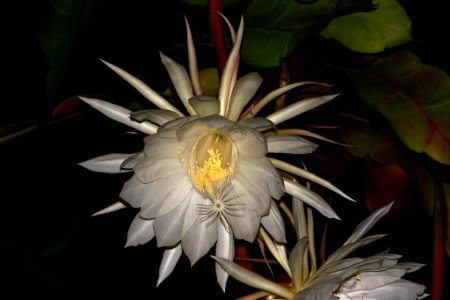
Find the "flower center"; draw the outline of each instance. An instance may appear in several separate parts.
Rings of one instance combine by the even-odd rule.
[[[218,198],[223,188],[232,176],[234,169],[233,145],[229,139],[219,134],[209,134],[199,139],[196,144],[193,150],[193,157],[192,162],[189,168],[189,174],[194,185],[198,191],[209,198],[216,199]]]

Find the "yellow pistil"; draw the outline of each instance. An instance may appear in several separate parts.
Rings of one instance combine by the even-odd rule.
[[[202,138],[198,142],[194,150],[195,159],[189,170],[190,177],[197,190],[210,198],[218,198],[222,188],[228,181],[233,172],[233,165],[231,164],[232,148],[231,143],[221,135],[213,134]]]

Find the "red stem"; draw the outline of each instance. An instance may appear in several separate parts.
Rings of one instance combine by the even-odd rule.
[[[218,14],[222,12],[222,0],[209,0],[210,29],[211,35],[212,44],[216,52],[217,60],[218,58],[219,69],[220,75],[223,70],[228,56],[226,51],[223,33],[222,26],[222,20],[220,14]]]

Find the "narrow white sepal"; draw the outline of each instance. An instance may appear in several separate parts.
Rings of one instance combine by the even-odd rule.
[[[304,255],[308,241],[307,237],[302,237],[296,244],[292,250],[290,254],[289,261],[289,265],[291,272],[292,283],[293,283],[295,290],[299,290],[303,283],[303,278],[305,278],[304,274],[302,274],[303,270],[304,270],[303,266],[304,262]]]
[[[194,43],[193,40],[192,34],[189,23],[186,17],[184,15],[184,17],[186,28],[187,47],[188,53],[189,69],[192,85],[195,95],[200,95],[203,93],[200,81],[198,69],[196,56]]]
[[[328,203],[324,200],[319,195],[303,186],[287,178],[283,178],[286,192],[296,198],[297,198],[313,207],[326,217],[331,218],[340,219]]]
[[[123,107],[98,99],[77,96],[86,103],[99,111],[108,117],[114,120],[124,124],[140,131],[144,133],[150,134],[154,134],[157,132],[158,126],[148,122],[144,122],[140,123],[132,120],[130,118],[131,111]]]
[[[171,104],[165,99],[146,84],[139,79],[130,74],[124,70],[106,61],[100,60],[105,64],[112,70],[131,85],[146,98],[155,105],[160,108],[170,110],[176,112],[180,116],[184,116],[178,109]]]
[[[216,260],[225,271],[229,273],[232,277],[241,282],[245,284],[253,287],[259,289],[264,290],[287,299],[293,299],[295,295],[292,291],[285,287],[269,280],[260,275],[249,270],[229,260],[223,258],[212,256],[212,258]]]
[[[159,275],[156,286],[160,286],[158,285],[163,281],[171,274],[179,259],[182,253],[182,247],[180,242],[178,245],[173,248],[169,248],[164,251],[163,256],[162,262],[161,262],[159,271]]]
[[[188,74],[185,68],[181,65],[169,57],[160,52],[161,61],[165,67],[169,75],[177,93],[180,99],[184,105],[190,115],[195,115],[195,112],[188,102],[189,99],[194,96],[192,85]]]
[[[254,117],[263,107],[275,99],[289,91],[295,88],[305,85],[312,84],[316,84],[328,86],[328,85],[310,81],[305,81],[301,82],[298,82],[287,85],[283,87],[281,87],[269,93],[265,96],[252,108],[248,111],[242,116],[242,119],[246,119],[252,117]]]
[[[339,189],[328,181],[308,171],[295,166],[280,160],[274,158],[270,158],[271,162],[276,168],[301,177],[309,181],[311,181],[323,186],[345,198],[353,202],[357,202],[356,201],[344,193]]]
[[[358,240],[368,232],[382,217],[388,213],[394,202],[392,202],[380,208],[374,212],[365,219],[358,225],[350,236],[345,242],[343,245],[345,245],[353,242]]]
[[[125,208],[126,208],[126,205],[123,203],[119,201],[115,203],[101,210],[100,210],[90,216],[96,216],[112,212]]]
[[[125,172],[132,171],[130,170],[121,169],[121,165],[125,160],[134,155],[135,153],[131,154],[112,153],[105,155],[96,157],[86,161],[77,164],[91,171],[98,172],[113,174]]]
[[[218,238],[215,251],[217,257],[221,257],[232,261],[234,259],[235,251],[234,242],[234,238],[232,233],[231,228],[227,223],[222,223],[227,221],[223,218],[221,218],[221,222],[219,222],[218,227]],[[229,274],[216,262],[215,269],[216,275],[218,283],[224,292],[226,288],[226,284],[228,280]]]
[[[316,107],[321,105],[333,99],[340,94],[332,94],[334,95],[329,95],[317,97],[310,98],[299,101],[289,105],[273,113],[266,117],[266,119],[270,120],[276,125],[288,120],[301,114]]]
[[[284,251],[285,249],[278,247],[279,244],[272,240],[272,238],[266,231],[263,227],[260,227],[259,234],[264,243],[273,256],[277,261],[285,270],[290,276],[290,269],[288,264],[288,260],[286,251]]]

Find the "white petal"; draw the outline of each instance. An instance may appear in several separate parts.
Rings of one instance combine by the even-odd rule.
[[[218,114],[220,109],[220,104],[218,99],[214,97],[210,96],[202,95],[198,95],[200,96],[195,96],[189,99],[189,103],[192,107],[198,116],[206,116],[211,115]]]
[[[145,197],[141,205],[141,216],[147,219],[156,218],[166,214],[179,205],[184,201],[188,202],[193,194],[197,194],[189,180],[185,174],[180,172],[180,176],[174,176],[150,183],[151,187],[148,189],[149,193]]]
[[[196,95],[200,95],[203,93],[201,87],[199,75],[195,50],[193,39],[190,27],[188,21],[186,17],[184,17],[185,21],[186,29],[186,34],[188,54],[189,66],[190,76],[192,83],[192,85]]]
[[[405,269],[392,267],[385,270],[379,271],[365,271],[358,274],[359,275],[354,284],[354,289],[358,290],[367,289],[373,289],[396,281],[402,277],[406,273]]]
[[[127,237],[127,241],[125,247],[131,246],[135,246],[144,244],[150,241],[155,235],[153,227],[154,220],[147,220],[143,219],[137,214],[133,220],[129,228]]]
[[[156,109],[151,109],[149,110],[142,110],[135,112],[132,113],[130,117],[134,120],[140,122],[148,121],[152,123],[154,123],[160,126],[166,123],[174,120],[181,117],[176,113],[175,112],[170,110]]]
[[[226,214],[226,218],[233,230],[234,235],[236,238],[245,240],[251,243],[255,239],[259,229],[260,225],[260,221],[261,217],[254,212],[249,210],[245,210],[240,214]]]
[[[217,228],[218,222],[217,218],[213,219],[205,219],[201,216],[199,216],[189,230],[182,239],[182,245],[184,252],[188,257],[192,266],[202,257],[208,253],[212,246],[216,243],[217,239]]]
[[[119,196],[133,207],[137,208],[141,206],[143,200],[149,195],[151,195],[150,185],[142,183],[134,174],[129,180],[125,182],[119,195]]]
[[[216,257],[224,258],[232,261],[234,257],[235,251],[234,241],[234,237],[230,226],[227,224],[225,219],[221,219],[218,223],[218,235],[215,253]],[[216,263],[215,270],[218,283],[224,292],[225,292],[226,285],[229,275],[218,263]]]
[[[406,280],[399,280],[395,282],[378,288],[369,290],[347,290],[344,292],[335,294],[345,299],[366,300],[374,300],[378,299],[389,300],[409,300],[422,299],[422,296],[424,296],[425,286]]]
[[[265,182],[269,188],[271,197],[277,200],[285,193],[283,180],[279,172],[275,168],[267,157],[260,158],[246,158],[239,161],[239,169],[249,168],[254,170],[258,172]]]
[[[169,152],[171,150],[167,149],[167,153],[164,152],[156,154],[151,155],[147,155],[146,159],[141,160],[141,162],[134,167],[134,171],[139,180],[145,183],[148,183],[160,180],[166,177],[172,176],[176,176],[177,174],[186,173],[183,165],[179,161],[178,157]]]
[[[271,121],[276,125],[288,120],[316,107],[325,103],[333,99],[340,94],[332,94],[334,95],[329,95],[317,97],[310,98],[296,102],[285,107],[273,113],[266,117],[267,119]]]
[[[302,281],[304,277],[304,274],[302,274],[304,261],[304,254],[306,250],[307,243],[307,239],[306,237],[299,240],[294,247],[291,252],[289,259],[289,265],[291,272],[292,276],[292,282],[294,286],[295,290],[299,290],[301,287]]]
[[[265,118],[259,117],[255,118],[250,118],[239,121],[238,124],[248,128],[254,129],[261,132],[271,129],[276,131],[276,128],[274,124],[270,121]]]
[[[130,119],[131,111],[125,108],[102,100],[90,98],[83,97],[79,96],[79,98],[91,106],[110,118],[140,131],[149,134],[153,134],[157,132],[158,126],[148,122],[139,123]]]
[[[331,218],[339,219],[339,218],[329,204],[324,200],[319,195],[303,186],[291,180],[284,178],[284,181],[286,192],[294,197],[299,199],[303,201],[313,207],[326,217]]]
[[[170,58],[166,56],[161,52],[160,53],[161,61],[164,65],[168,72],[177,93],[190,115],[195,115],[195,112],[188,102],[189,99],[194,96],[193,91],[192,85],[188,74],[185,68]]]
[[[285,226],[283,218],[280,212],[276,203],[272,199],[271,203],[270,210],[268,215],[261,218],[261,223],[268,232],[272,237],[274,239],[279,243],[286,243],[286,239]]]
[[[260,174],[255,171],[248,168],[243,168],[241,167],[238,173],[234,177],[229,186],[231,188],[225,191],[224,200],[231,199],[229,203],[235,204],[239,204],[243,210],[243,208],[254,211],[257,214],[261,216],[268,214],[270,207],[271,199],[268,186],[261,178]]]
[[[237,121],[242,111],[242,110],[253,97],[260,86],[263,80],[261,76],[257,72],[252,72],[238,79],[231,95],[229,108],[227,117],[233,121]]]
[[[182,249],[181,244],[180,242],[178,245],[172,248],[168,248],[164,251],[163,256],[162,262],[161,262],[159,270],[159,275],[157,283],[157,286],[171,274],[179,259],[182,253]]]
[[[158,247],[170,247],[174,246],[179,243],[182,237],[182,232],[186,210],[189,204],[189,201],[182,201],[180,204],[165,215],[156,218],[154,224],[154,228]]]
[[[146,98],[159,108],[164,109],[170,110],[176,113],[180,116],[184,115],[176,108],[165,99],[143,82],[130,74],[124,70],[108,62],[101,60],[104,63],[117,74],[125,80],[130,84]]]
[[[78,164],[89,170],[97,172],[108,173],[112,174],[131,171],[120,168],[123,162],[130,157],[135,154],[125,154],[113,153],[94,158],[80,163]]]
[[[301,154],[308,154],[314,152],[318,146],[318,145],[311,142],[307,140],[297,136],[281,135],[274,135],[266,137],[269,153],[278,153]]]
[[[287,299],[293,299],[294,295],[291,290],[283,286],[273,282],[265,278],[260,275],[249,270],[229,260],[223,258],[211,256],[222,266],[222,268],[237,280],[245,284],[255,288],[267,291],[276,295],[282,296]]]
[[[126,208],[126,205],[123,203],[119,201],[101,210],[96,212],[97,213],[92,214],[92,216],[97,216],[99,215],[108,213],[116,211],[121,209]]]
[[[239,153],[239,157],[262,157],[266,155],[267,151],[267,146],[266,141],[262,134],[255,130],[247,129],[249,130],[234,130],[230,132],[230,137],[237,148]]]

